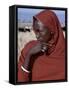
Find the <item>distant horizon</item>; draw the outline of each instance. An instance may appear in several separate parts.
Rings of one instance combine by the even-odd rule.
[[[33,19],[33,15],[34,16],[38,13],[44,10],[45,9],[34,9],[22,8],[18,8],[18,22],[23,23],[21,22],[28,23],[32,23]],[[55,12],[60,22],[62,27],[66,26],[65,25],[65,11],[59,10],[51,10]]]

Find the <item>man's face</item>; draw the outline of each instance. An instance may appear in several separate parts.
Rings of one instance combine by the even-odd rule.
[[[48,42],[48,40],[49,40],[51,35],[50,34],[49,30],[39,21],[36,20],[35,23],[34,28],[35,26],[35,31],[34,29],[36,36],[37,40],[41,41],[42,42]]]

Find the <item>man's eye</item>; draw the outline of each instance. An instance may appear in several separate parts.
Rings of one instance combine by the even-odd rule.
[[[36,32],[40,32],[37,28]]]
[[[45,35],[45,32],[43,31],[41,31],[40,34]]]

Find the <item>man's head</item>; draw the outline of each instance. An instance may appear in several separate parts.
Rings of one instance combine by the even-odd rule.
[[[38,21],[40,20],[35,20],[34,25],[35,30],[34,31],[36,35],[37,40],[38,40],[42,42],[48,42],[51,38],[51,33],[48,29],[48,28],[43,25],[42,22]]]
[[[60,46],[63,42],[64,41],[63,38],[64,39],[62,31],[61,25],[57,16],[53,11],[49,10],[44,10],[38,13],[34,16],[33,17],[33,29],[35,32],[38,39],[39,40],[45,43],[42,43],[43,46],[47,45],[45,46],[49,47],[47,48],[48,54],[52,53],[54,51],[55,47],[59,41],[60,45],[59,43],[58,46],[59,49],[59,44]],[[62,43],[61,42],[62,39]]]

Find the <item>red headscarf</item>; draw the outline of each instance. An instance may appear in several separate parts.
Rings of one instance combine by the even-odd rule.
[[[34,22],[35,22],[35,20],[38,20],[44,24],[44,26],[46,26],[49,29],[49,31],[53,33],[53,36],[49,42],[49,44],[52,44],[52,46],[50,46],[48,52],[49,54],[52,53],[53,55],[60,55],[61,52],[63,51],[63,53],[66,53],[64,51],[65,50],[65,40],[64,40],[63,32],[62,31],[64,31],[62,30],[60,23],[56,15],[53,11],[50,11],[50,10],[45,10],[41,12],[33,17],[33,28],[35,31]],[[61,56],[63,56],[61,55]],[[55,50],[55,51],[54,50]],[[54,51],[54,52],[53,52]]]

